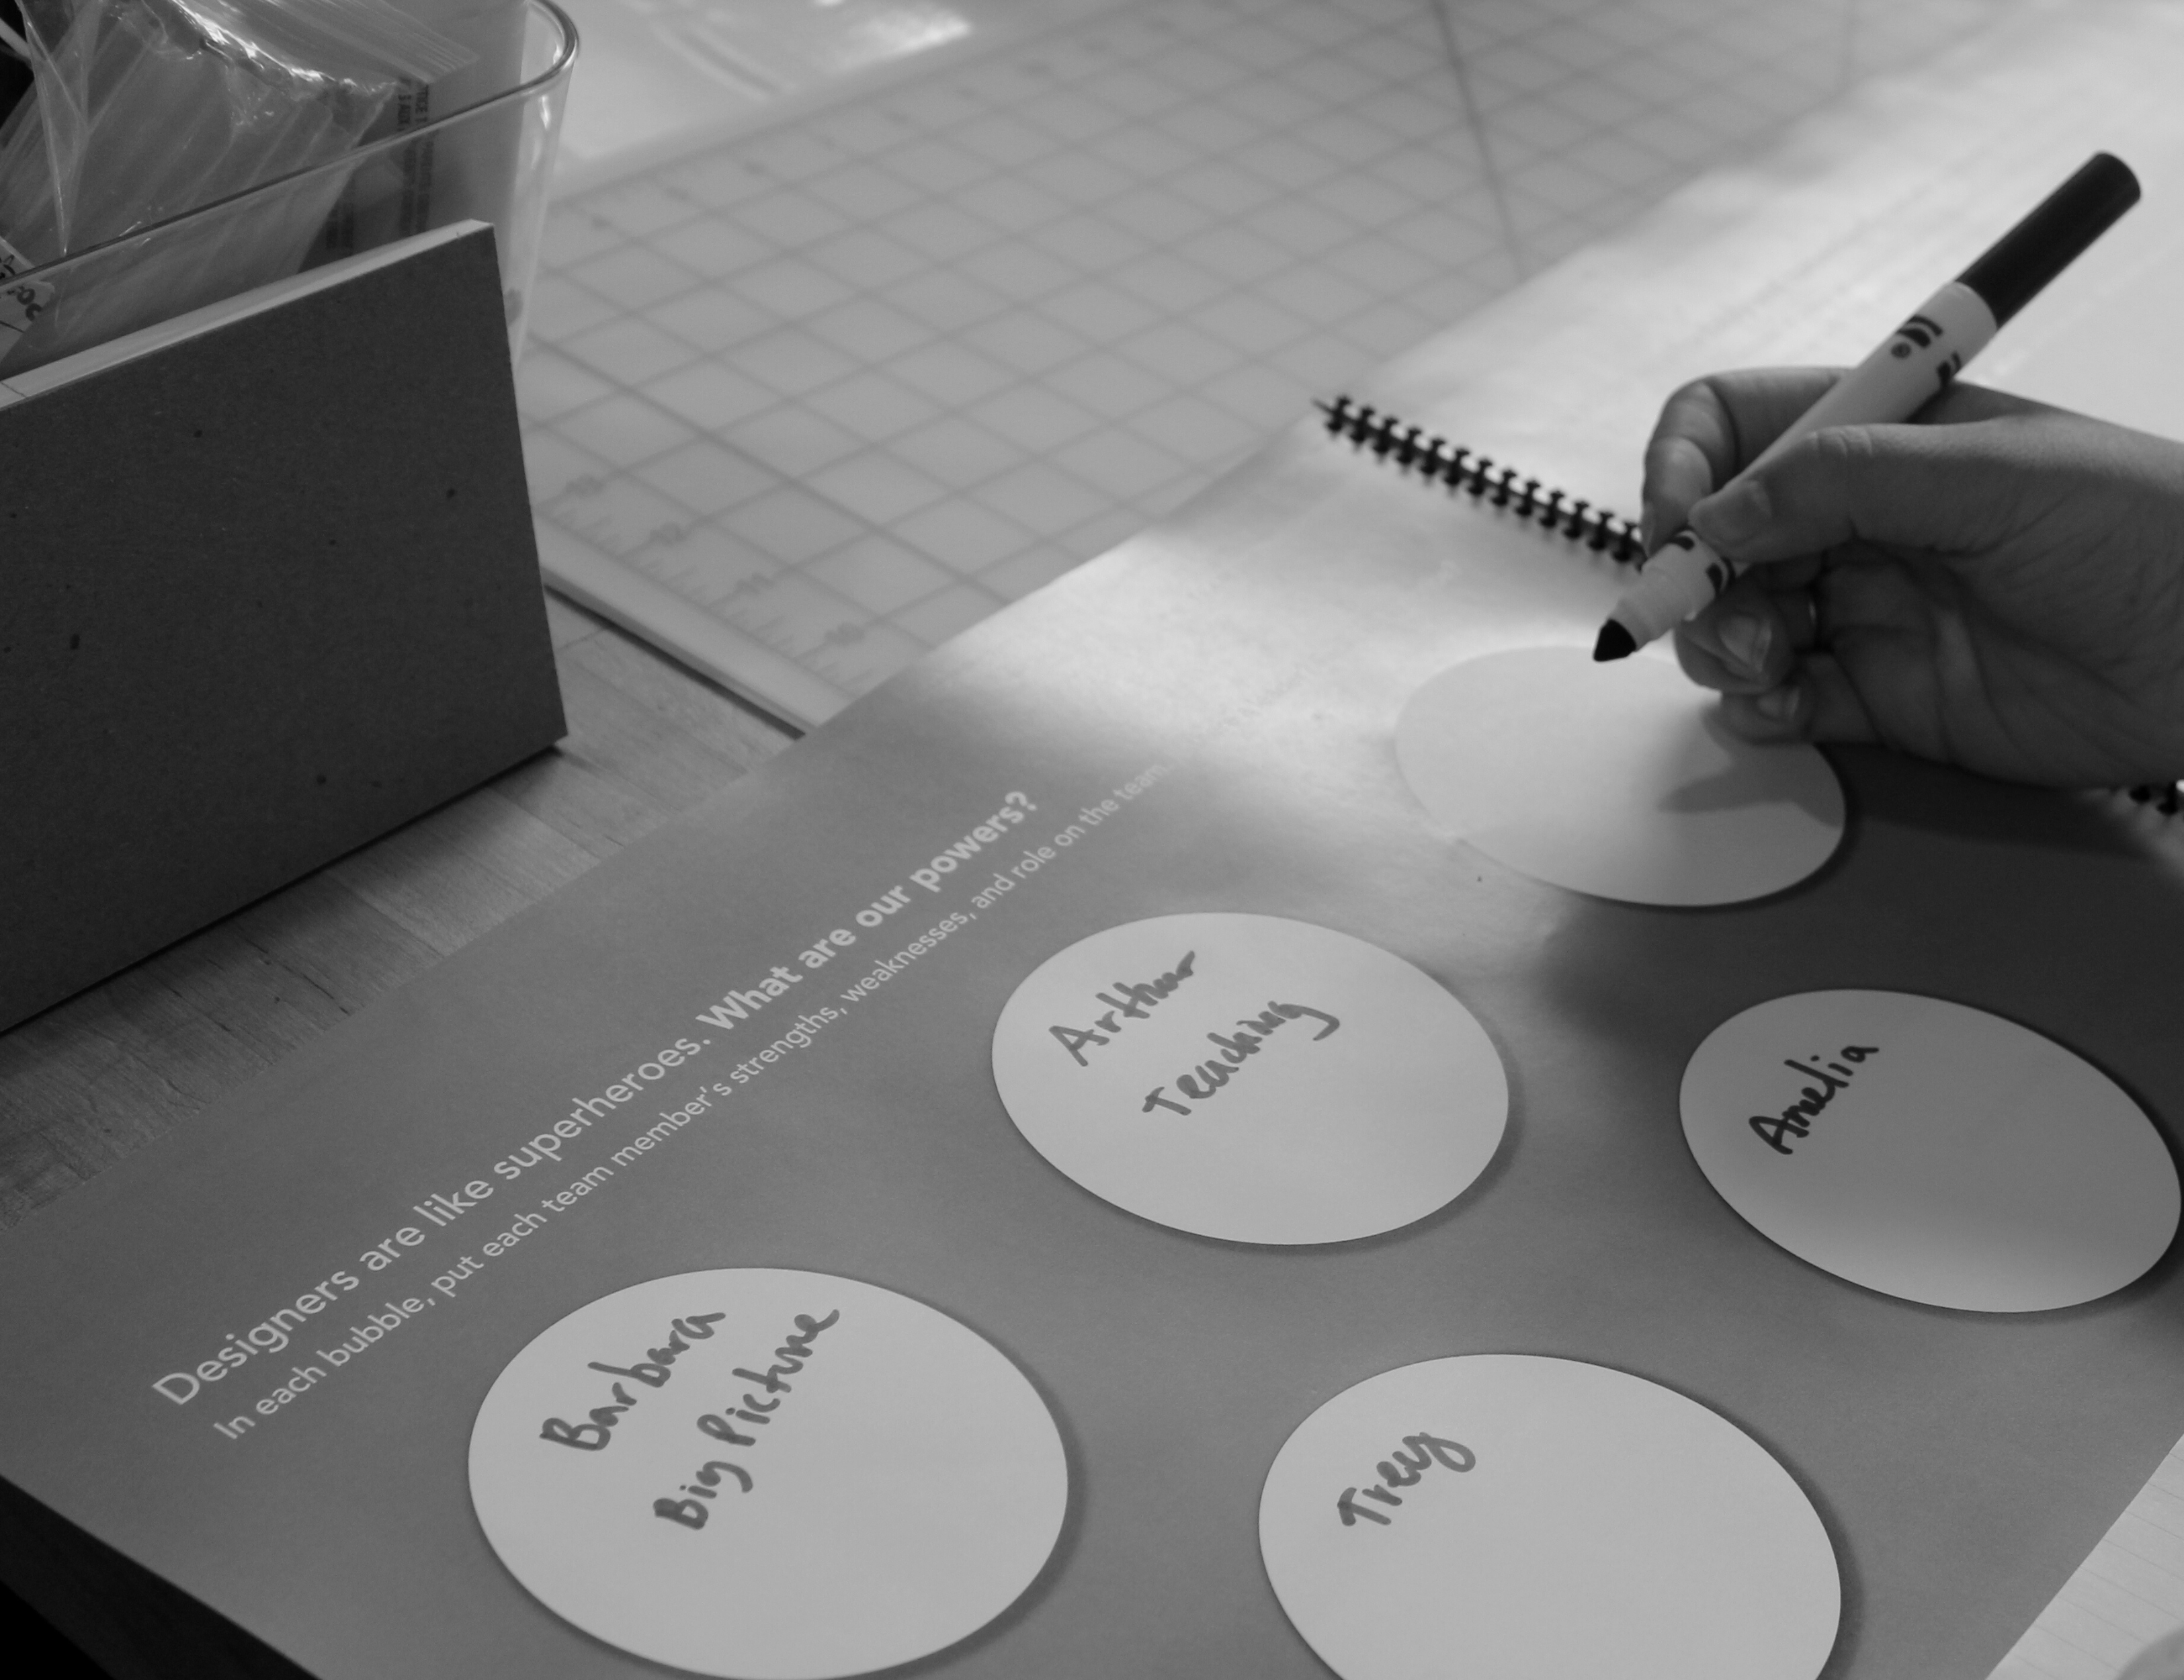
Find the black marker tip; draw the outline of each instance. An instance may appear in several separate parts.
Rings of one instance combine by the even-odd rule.
[[[1637,643],[1628,629],[1619,622],[1612,619],[1604,624],[1596,639],[1592,657],[1596,662],[1610,662],[1629,657],[1637,650]]]

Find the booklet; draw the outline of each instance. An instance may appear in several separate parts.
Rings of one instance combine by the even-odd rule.
[[[2152,1126],[2184,1104],[2171,1003],[2184,971],[2184,901],[2161,821],[2134,805],[1999,787],[1877,753],[1740,754],[1658,656],[1591,718],[1652,717],[1624,746],[1650,770],[1608,773],[1553,704],[1625,574],[1611,558],[1307,424],[1198,507],[975,630],[783,756],[0,1238],[0,1474],[317,1674],[851,1673],[924,1658],[935,1673],[1313,1675],[1314,1610],[1274,1594],[1253,1521],[1283,1443],[1330,1399],[1388,1371],[1473,1355],[1535,1355],[1624,1374],[1579,1421],[1611,1442],[1663,1389],[1735,1434],[1642,1499],[1703,1533],[1675,1556],[1783,1555],[1750,1589],[1788,1594],[1786,1670],[1833,1648],[1846,1674],[1975,1672],[2003,1651],[2175,1440],[2184,1358],[2160,1199],[2097,1175],[2030,1204],[2093,1194],[2136,1234],[2120,1258],[2058,1226],[2091,1281],[2059,1310],[1967,1310],[1836,1277],[1715,1189],[1679,1121],[1687,1067],[1719,1027],[1766,1002],[1852,987],[1930,997],[2000,1019],[2124,1094],[2118,1158],[2145,1168]],[[1511,1439],[1510,1409],[1359,1411],[1342,1480],[1284,1504],[1323,1541],[1473,1542],[1405,1519],[1521,1461],[1540,1493],[1477,1507],[1583,1533],[1585,1487]],[[1451,732],[1524,760],[1565,822],[1540,845],[1449,809],[1406,734],[1455,671],[1518,697]],[[1897,1048],[1793,1025],[1724,1075],[1754,1115],[1780,1116],[1831,1063],[1854,1075],[1748,1147],[1787,1170],[1821,1160],[1832,1128]],[[1744,860],[1730,902],[1671,898],[1655,873],[1553,883],[1595,823],[1610,845]],[[1450,1574],[1412,1649],[1488,1612]],[[1568,1600],[1532,1582],[1572,1624],[1614,1618],[1601,1582]]]

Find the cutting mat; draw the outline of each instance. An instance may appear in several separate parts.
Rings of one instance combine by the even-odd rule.
[[[1108,8],[986,47],[978,31],[916,73],[842,82],[838,97],[788,101],[780,117],[621,172],[596,170],[552,208],[519,383],[542,557],[553,584],[794,724],[815,725],[943,639],[1166,514],[1323,395],[1642,210],[1708,164],[1746,150],[1877,70],[1901,70],[2013,8],[1964,0],[1167,0]],[[680,31],[712,0],[622,1]]]

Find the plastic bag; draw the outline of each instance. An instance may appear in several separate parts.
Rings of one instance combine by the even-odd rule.
[[[383,0],[22,0],[26,37],[33,50],[36,92],[0,131],[0,236],[31,262],[42,264],[339,156],[354,147],[402,91],[428,86],[469,64],[473,55]],[[299,253],[316,226],[306,207],[293,207],[282,223],[305,219]],[[286,239],[296,230],[286,225],[266,235]]]

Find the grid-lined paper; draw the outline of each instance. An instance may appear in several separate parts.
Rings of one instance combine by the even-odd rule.
[[[793,721],[816,723],[944,638],[1160,517],[1328,392],[1641,210],[1701,169],[1759,140],[1877,68],[1899,69],[1996,14],[1974,0],[1560,0],[1438,7],[1430,0],[1171,0],[1112,10],[569,198],[551,213],[520,385],[543,556],[557,583]]]

